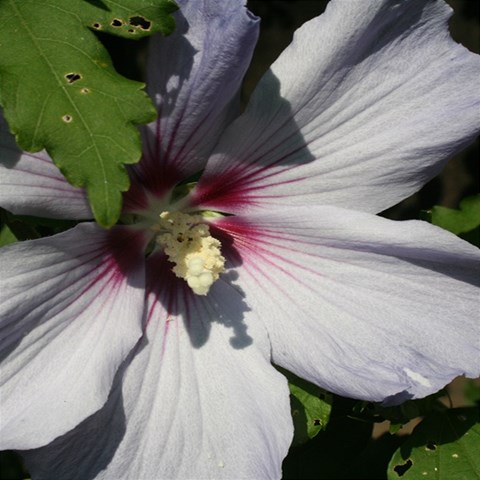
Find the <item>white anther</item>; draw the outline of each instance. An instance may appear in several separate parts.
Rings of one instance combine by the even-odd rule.
[[[200,215],[194,216],[177,212],[163,212],[160,216],[158,227],[152,227],[152,231],[158,232],[156,241],[161,246],[171,262],[175,264],[172,270],[177,277],[184,279],[195,294],[206,295],[213,284],[225,270],[224,266],[225,260],[220,251],[220,242],[211,236],[207,224],[201,223],[203,219]]]
[[[192,275],[197,276],[201,274],[204,270],[204,264],[205,264],[204,260],[200,257],[192,257],[188,262],[188,273]]]
[[[199,288],[200,286],[200,282],[199,277],[195,276],[191,276],[187,278],[187,283],[192,290],[195,290]]]
[[[213,284],[214,280],[212,273],[205,271],[199,276],[198,277],[200,285],[202,285],[204,287],[209,287]]]

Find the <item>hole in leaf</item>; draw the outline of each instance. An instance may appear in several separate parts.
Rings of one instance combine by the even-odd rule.
[[[102,27],[102,25],[101,24],[96,22],[95,24],[94,22],[92,26],[96,29],[101,29]]]
[[[426,449],[432,451],[436,450],[436,443],[433,441],[428,441],[426,445]]]
[[[144,18],[145,17],[137,16],[133,16],[135,17],[130,17],[129,22],[132,26],[141,28],[143,30],[149,30],[151,26],[151,22]]]
[[[394,471],[396,472],[399,477],[403,476],[411,467],[413,464],[413,462],[409,459],[402,465],[397,465],[394,467]]]
[[[71,123],[73,119],[72,116],[67,114],[67,115],[62,116],[62,120],[66,123]]]
[[[314,426],[321,426],[321,421],[319,419],[315,419],[313,423],[314,423]]]
[[[70,84],[71,84],[81,79],[82,77],[80,74],[76,73],[68,73],[70,74],[66,74],[65,77]]]
[[[114,18],[111,23],[112,26],[115,27],[121,27],[123,25],[123,21],[119,19],[115,18]]]
[[[136,33],[134,29],[128,29],[128,33]]]

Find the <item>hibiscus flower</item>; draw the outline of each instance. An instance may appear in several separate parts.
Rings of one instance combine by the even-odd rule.
[[[439,172],[449,157],[472,141],[478,129],[480,59],[449,38],[447,24],[451,9],[442,1],[416,0],[332,0],[324,14],[299,28],[293,41],[258,84],[245,111],[239,116],[238,92],[258,35],[258,19],[246,10],[243,0],[184,0],[177,16],[177,29],[171,37],[153,39],[148,67],[148,89],[158,108],[158,120],[144,129],[144,154],[140,163],[130,169],[132,185],[124,200],[124,224],[105,231],[90,221],[55,236],[14,244],[0,250],[1,402],[1,448],[22,450],[33,478],[136,478],[278,478],[292,438],[288,383],[272,363],[337,394],[360,399],[396,403],[434,393],[458,375],[480,375],[478,300],[480,257],[478,250],[447,232],[420,221],[393,222],[375,215],[411,194]],[[0,205],[17,214],[86,220],[91,217],[83,192],[68,185],[45,153],[20,153],[4,127],[1,139]]]

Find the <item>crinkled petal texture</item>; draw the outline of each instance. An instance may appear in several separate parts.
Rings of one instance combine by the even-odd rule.
[[[249,64],[258,35],[258,19],[248,12],[242,0],[198,0],[189,2],[179,1],[180,9],[176,16],[177,26],[175,31],[170,37],[157,36],[152,39],[148,67],[148,90],[158,107],[159,119],[144,130],[145,138],[144,159],[134,170],[143,184],[155,194],[162,195],[178,182],[203,169],[207,159],[232,113],[238,114],[238,93],[245,72]],[[140,206],[137,199],[131,198],[131,208]]]
[[[0,449],[27,449],[44,445],[73,428],[87,417],[102,407],[107,400],[116,371],[141,336],[145,293],[144,287],[145,277],[141,247],[144,242],[143,234],[120,227],[107,232],[92,224],[80,224],[72,230],[52,237],[15,244],[0,250],[2,273],[0,280],[0,394],[2,401],[0,428]]]
[[[91,219],[92,215],[83,190],[70,185],[64,178],[45,151],[34,153],[22,152],[16,144],[14,137],[9,133],[7,124],[0,113],[0,206],[16,214],[37,216],[49,218],[70,219]]]
[[[262,323],[245,324],[246,306],[241,293],[225,280],[216,281],[208,297],[195,296],[170,270],[172,266],[158,253],[151,258],[149,280],[154,287],[149,296],[149,317],[145,336],[139,344],[137,351],[115,383],[110,399],[104,408],[66,436],[37,451],[25,452],[28,467],[35,478],[102,479],[200,479],[223,478],[261,479],[281,477],[281,463],[288,450],[293,430],[291,422],[287,381],[270,364],[270,345]]]
[[[286,208],[281,214],[253,215],[247,219],[240,217],[225,217],[216,225],[230,235],[242,261],[238,269],[238,283],[244,292],[249,311],[245,314],[249,322],[265,322],[272,345],[273,362],[333,392],[349,397],[378,401],[400,402],[409,398],[422,397],[437,391],[457,375],[480,376],[480,252],[475,247],[442,230],[421,221],[395,222],[366,213],[355,212],[335,207]]]
[[[307,23],[296,32],[293,43],[285,50],[259,84],[244,114],[226,131],[209,163],[191,203],[206,208],[235,213],[251,211],[264,207],[314,204],[339,206],[376,213],[396,203],[417,190],[438,172],[450,156],[472,141],[479,128],[480,91],[477,84],[480,73],[480,58],[454,42],[449,36],[447,22],[452,10],[442,1],[418,0],[332,0],[323,15]]]

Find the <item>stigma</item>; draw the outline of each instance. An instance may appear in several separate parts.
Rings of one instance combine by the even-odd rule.
[[[156,242],[164,251],[168,258],[175,266],[171,269],[177,277],[184,279],[193,292],[198,295],[206,295],[213,284],[225,270],[225,259],[221,254],[220,249],[221,245],[220,241],[211,236],[208,225],[204,223],[202,215],[192,215],[179,212],[166,212],[160,214],[158,223],[151,228],[157,233]]]

